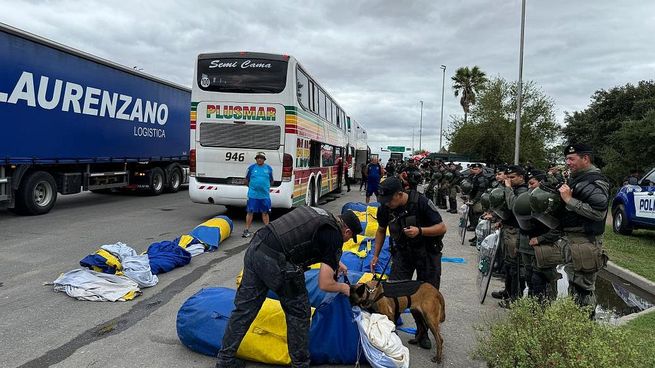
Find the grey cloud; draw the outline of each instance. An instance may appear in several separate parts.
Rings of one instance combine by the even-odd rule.
[[[197,0],[184,2],[171,1],[20,1],[0,0],[0,21],[125,65],[142,67],[146,72],[190,86],[195,57],[200,52],[245,50],[293,54],[351,116],[366,126],[372,147],[402,142],[410,145],[412,127],[418,136],[419,100],[425,101],[423,115],[423,145],[432,150],[437,148],[439,119],[441,107],[441,64],[447,65],[444,113],[444,131],[448,128],[452,115],[462,116],[461,108],[452,91],[450,78],[458,66],[479,65],[487,74],[517,80],[520,15],[520,1],[471,0],[466,2],[428,1],[283,1],[209,2]],[[524,80],[533,80],[555,101],[558,120],[565,112],[584,108],[595,90],[653,77],[655,55],[651,38],[655,30],[655,4],[648,2],[619,3],[607,0],[578,2],[558,1],[529,1],[527,11]]]

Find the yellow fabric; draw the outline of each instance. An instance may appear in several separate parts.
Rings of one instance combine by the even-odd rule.
[[[258,314],[245,336],[240,345],[236,355],[240,358],[269,364],[282,365],[289,365],[291,361],[288,351],[287,338],[287,328],[285,316],[279,301],[267,298]],[[315,312],[314,308],[311,308],[311,316]]]
[[[198,226],[204,226],[218,228],[220,236],[220,242],[221,242],[230,236],[230,226],[227,220],[223,218],[213,218],[205,222]]]
[[[125,294],[121,299],[123,299],[126,301],[132,300],[133,299],[139,295],[140,295],[140,291],[138,291],[132,290]]]
[[[95,253],[106,259],[105,263],[109,266],[113,267],[117,270],[116,274],[118,274],[122,269],[122,265],[119,259],[109,252],[103,249],[100,249]]]
[[[178,243],[179,246],[186,249],[186,248],[194,239],[192,236],[188,235],[182,235]]]
[[[374,274],[369,272],[367,272],[362,275],[362,277],[356,282],[359,283],[364,283],[368,282],[372,280],[374,276]],[[386,279],[387,279],[387,276],[385,274],[382,278],[383,280]]]
[[[353,212],[358,218],[360,222],[366,222],[367,220],[367,213],[363,211],[353,211]]]
[[[238,288],[240,286],[243,275],[243,268],[236,277],[236,284]]]

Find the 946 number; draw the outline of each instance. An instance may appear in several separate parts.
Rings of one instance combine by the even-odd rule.
[[[225,156],[225,160],[228,161],[234,161],[243,162],[245,159],[245,153],[231,152],[227,152]]]

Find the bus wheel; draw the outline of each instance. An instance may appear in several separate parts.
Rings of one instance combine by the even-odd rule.
[[[313,180],[312,180],[308,183],[308,187],[305,199],[305,204],[309,206],[313,206],[315,205],[314,198],[314,187],[315,185]]]
[[[150,177],[149,188],[149,193],[152,195],[158,195],[162,193],[164,188],[164,173],[162,169],[158,167],[155,167],[150,170],[149,177]]]
[[[55,204],[57,197],[57,189],[55,181],[51,174],[43,171],[38,171],[30,174],[25,178],[17,192],[16,201],[16,212],[25,215],[40,215],[49,212]]]
[[[315,193],[314,202],[316,204],[318,204],[321,197],[321,193],[322,183],[321,184],[322,179],[320,175],[316,180],[316,184],[314,192]]]

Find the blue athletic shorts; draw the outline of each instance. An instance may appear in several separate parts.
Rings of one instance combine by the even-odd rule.
[[[367,185],[366,196],[368,197],[372,196],[372,194],[378,195],[378,190],[379,180],[369,180]]]
[[[247,213],[267,213],[271,212],[271,202],[270,198],[264,199],[260,199],[248,198],[246,207]]]

